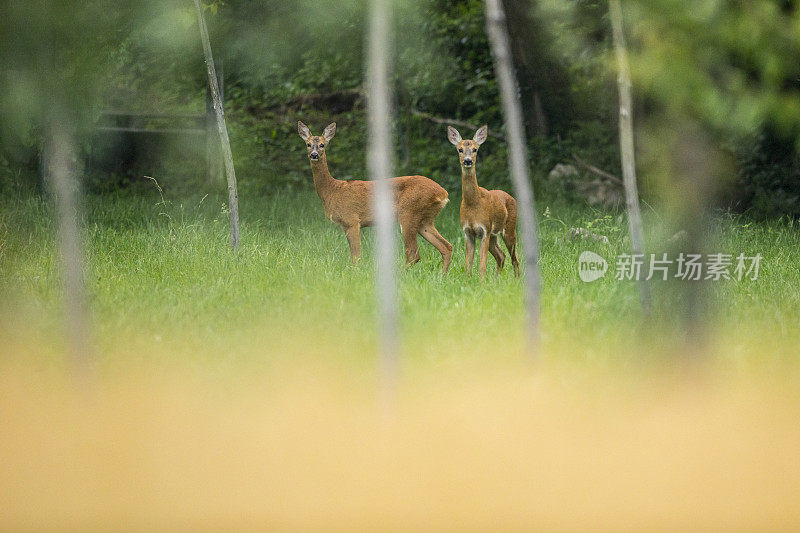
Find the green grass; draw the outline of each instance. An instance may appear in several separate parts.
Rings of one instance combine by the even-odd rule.
[[[179,195],[166,191],[166,204],[154,192],[87,197],[83,212],[89,251],[88,281],[98,356],[111,363],[121,357],[209,362],[225,365],[244,360],[261,362],[308,356],[367,365],[374,365],[373,231],[364,231],[363,264],[351,267],[344,233],[324,218],[320,202],[313,192],[280,192],[268,197],[241,197],[241,250],[235,254],[229,248],[228,217],[220,193]],[[641,321],[636,285],[613,280],[613,272],[591,285],[578,280],[577,256],[588,248],[611,260],[627,250],[626,221],[620,212],[602,212],[558,200],[540,200],[543,357],[576,362],[623,363],[673,348],[681,330],[676,283],[654,283],[655,319],[646,325]],[[508,361],[521,357],[523,316],[521,281],[513,277],[508,261],[505,272],[496,280],[491,256],[486,283],[464,274],[464,239],[458,227],[458,196],[451,193],[452,200],[439,217],[439,230],[455,247],[451,272],[442,278],[438,253],[420,238],[421,262],[407,270],[397,256],[405,360],[449,364],[454,361]],[[708,284],[712,303],[711,342],[719,358],[736,362],[792,360],[798,341],[800,237],[792,222],[757,223],[720,213],[714,217],[716,251],[764,255],[760,279]],[[36,198],[16,197],[0,201],[0,332],[23,343],[27,337],[54,350],[59,347],[59,272],[54,250],[53,224],[49,205]],[[576,225],[610,236],[611,245],[564,240],[564,232]],[[648,240],[656,250],[666,231],[653,211],[648,211]]]

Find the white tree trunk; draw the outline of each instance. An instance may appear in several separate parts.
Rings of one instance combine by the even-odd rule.
[[[621,157],[632,250],[633,255],[644,254],[644,235],[637,186],[632,118],[631,81],[624,35],[621,5],[619,0],[610,0],[609,5],[613,34],[613,38],[618,64],[619,108],[619,128]],[[649,287],[643,275],[639,281],[640,302],[644,313],[649,315],[651,305]]]
[[[77,196],[80,189],[75,170],[76,156],[74,139],[67,125],[57,116],[51,123],[45,154],[48,181],[56,200],[56,209],[59,251],[64,289],[63,306],[65,312],[69,349],[72,361],[77,373],[84,376],[89,373],[91,363],[89,323],[89,314],[86,293],[85,261],[86,253],[79,221]]]
[[[368,172],[376,181],[373,202],[377,235],[376,290],[379,336],[383,375],[389,387],[396,379],[399,371],[398,350],[398,327],[397,292],[395,266],[395,246],[393,200],[389,180],[393,175],[393,152],[391,148],[391,100],[389,82],[390,60],[390,13],[388,0],[372,0],[368,40],[368,63],[367,67],[368,81]]]
[[[487,31],[494,59],[496,75],[500,83],[500,93],[504,111],[509,162],[517,202],[525,264],[525,305],[527,316],[527,337],[529,354],[538,353],[539,333],[540,277],[538,265],[539,255],[538,232],[533,191],[530,179],[529,166],[518,86],[514,71],[505,14],[500,0],[486,0],[486,15]]]
[[[208,32],[204,17],[200,0],[194,0],[196,8],[207,70],[208,83],[211,89],[214,108],[224,162],[228,188],[230,224],[231,228],[231,246],[235,251],[239,245],[239,231],[238,196],[236,179],[229,139],[225,121],[218,80],[212,54]]]

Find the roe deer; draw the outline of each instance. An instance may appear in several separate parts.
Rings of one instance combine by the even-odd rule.
[[[487,255],[490,251],[497,263],[497,275],[502,271],[505,260],[505,254],[498,244],[498,236],[502,236],[510,255],[515,275],[519,277],[519,263],[516,252],[516,221],[517,215],[516,202],[512,196],[501,190],[488,190],[478,185],[476,175],[477,154],[479,147],[487,139],[488,127],[485,125],[478,129],[472,140],[462,140],[461,136],[455,128],[448,126],[448,140],[457,147],[462,173],[462,200],[460,210],[460,219],[466,242],[466,272],[471,273],[475,250],[476,238],[481,239],[479,273],[484,279],[487,265]]]
[[[316,191],[322,200],[325,216],[342,227],[349,243],[352,263],[357,263],[361,254],[361,228],[373,225],[372,200],[375,182],[358,180],[348,181],[334,179],[328,169],[324,147],[334,136],[337,124],[331,123],[325,129],[322,136],[313,136],[304,122],[298,121],[298,133],[306,144]],[[417,243],[418,233],[441,253],[443,274],[448,272],[453,246],[435,229],[434,220],[449,200],[447,191],[435,182],[424,176],[415,175],[391,178],[394,200],[394,209],[403,236],[407,265],[412,265],[420,259]]]

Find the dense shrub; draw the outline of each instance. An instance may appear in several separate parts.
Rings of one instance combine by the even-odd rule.
[[[766,129],[758,135],[740,143],[738,148],[739,172],[732,195],[740,209],[746,209],[759,219],[783,216],[800,217],[800,158],[794,141],[778,134],[770,129]]]

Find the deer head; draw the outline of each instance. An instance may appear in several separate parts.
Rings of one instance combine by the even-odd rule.
[[[488,126],[484,125],[477,130],[472,140],[462,140],[460,133],[452,126],[448,126],[448,140],[457,148],[461,166],[467,168],[473,167],[477,161],[477,154],[479,146],[486,140],[488,133]]]
[[[298,120],[298,132],[300,136],[306,143],[308,157],[312,162],[317,161],[324,157],[326,144],[334,137],[336,126],[335,122],[328,125],[325,129],[322,136],[316,136],[312,135],[307,125]]]

